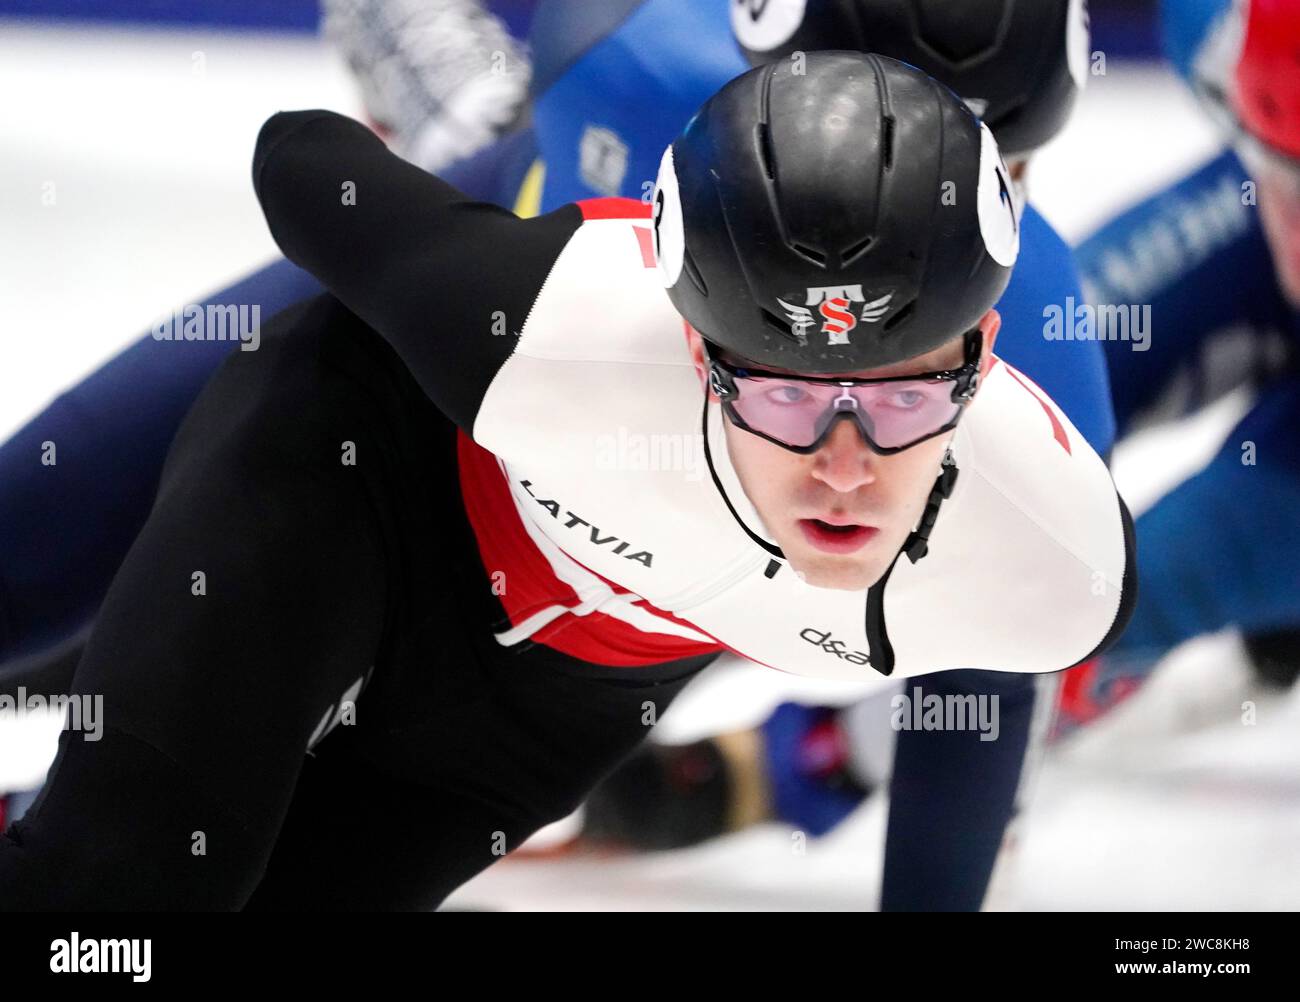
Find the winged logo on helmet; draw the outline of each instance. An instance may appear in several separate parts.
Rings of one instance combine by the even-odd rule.
[[[894,295],[892,291],[867,302],[860,285],[832,287],[811,287],[806,290],[806,305],[796,305],[779,298],[777,302],[785,310],[792,334],[803,343],[810,329],[819,319],[809,307],[817,306],[822,322],[819,332],[827,334],[827,346],[849,345],[849,333],[861,322],[870,324],[880,322],[888,313]]]
[[[859,316],[864,322],[871,323],[879,322],[888,312],[893,296],[892,292],[865,304]]]
[[[806,307],[790,304],[778,297],[777,301],[786,312],[792,334],[802,342],[806,339],[809,328],[816,322],[810,310]]]

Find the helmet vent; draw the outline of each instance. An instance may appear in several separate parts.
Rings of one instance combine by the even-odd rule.
[[[867,237],[855,243],[842,248],[840,252],[841,263],[841,267],[847,267],[870,248],[874,241],[874,236],[867,236]]]
[[[809,246],[796,242],[791,242],[789,246],[797,253],[819,266],[824,267],[827,260],[827,254]]]
[[[911,316],[915,310],[917,300],[913,299],[898,310],[884,324],[882,330],[887,332],[895,328]]]
[[[771,134],[766,122],[760,122],[757,127],[758,150],[764,173],[769,180],[775,181],[775,160],[772,148]]]
[[[896,119],[892,116],[886,116],[882,120],[881,150],[884,170],[891,170],[893,165],[895,132]]]
[[[760,314],[765,324],[787,338],[792,338],[793,336],[789,322],[778,316],[766,308],[760,308]]]

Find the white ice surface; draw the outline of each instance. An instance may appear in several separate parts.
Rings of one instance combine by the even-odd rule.
[[[257,127],[274,110],[320,106],[358,114],[358,101],[341,62],[317,41],[260,36],[39,27],[0,21],[0,228],[0,436],[7,435],[58,392],[110,357],[157,317],[256,268],[275,254],[252,195],[248,163]],[[1260,697],[1250,682],[1236,638],[1224,634],[1187,644],[1168,659],[1151,685],[1114,716],[1056,752],[1044,766],[1017,851],[1009,857],[987,905],[993,908],[1300,908],[1300,703],[1296,697]],[[689,852],[606,862],[506,860],[458,891],[451,903],[462,907],[584,909],[854,909],[873,906],[877,896],[885,804],[875,799],[831,836],[800,851],[788,832],[772,826],[753,830]],[[1071,129],[1032,164],[1034,202],[1071,238],[1214,151],[1214,137],[1168,74],[1113,65],[1093,84]],[[693,684],[661,726],[660,739],[679,740],[758,721],[778,700],[793,697],[848,702],[855,690],[730,663]],[[1236,396],[1187,427],[1146,434],[1116,454],[1116,480],[1138,510],[1208,458],[1247,399]],[[49,721],[0,724],[0,788],[36,783],[53,755],[55,732]],[[1238,722],[1245,698],[1258,701],[1255,725]],[[42,202],[53,183],[54,205]]]

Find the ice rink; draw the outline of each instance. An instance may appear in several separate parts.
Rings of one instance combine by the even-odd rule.
[[[344,66],[323,44],[307,38],[40,26],[0,23],[0,253],[0,435],[8,435],[61,390],[107,359],[175,305],[195,301],[263,264],[277,254],[252,194],[249,167],[255,134],[265,117],[280,109],[326,107],[357,115],[361,109]],[[1297,909],[1300,899],[1300,694],[1270,695],[1251,682],[1237,638],[1225,633],[1175,650],[1146,690],[1107,720],[1054,751],[1042,767],[1014,851],[1005,855],[986,907],[997,909]],[[509,859],[463,887],[449,903],[456,907],[522,909],[862,909],[876,906],[886,804],[877,796],[834,834],[798,853],[786,828],[755,829],[696,850],[632,859]],[[1191,100],[1165,71],[1111,63],[1105,76],[1095,77],[1071,129],[1032,164],[1029,184],[1034,202],[1069,239],[1208,156],[1216,142]],[[848,703],[856,692],[729,662],[689,688],[663,723],[659,739],[679,740],[759,721],[775,703],[792,695]],[[1114,475],[1135,513],[1208,459],[1248,400],[1238,394],[1185,427],[1148,432],[1117,451]],[[0,788],[37,782],[53,755],[56,732],[47,720],[0,724]],[[1240,723],[1242,701],[1256,701],[1256,724]],[[339,800],[364,812],[364,790]]]

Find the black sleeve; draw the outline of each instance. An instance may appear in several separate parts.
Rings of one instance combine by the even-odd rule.
[[[492,377],[508,357],[553,263],[581,222],[581,211],[573,204],[536,219],[522,220],[502,207],[472,200],[453,187],[392,154],[370,130],[350,119],[324,110],[276,114],[263,125],[254,154],[253,181],[272,235],[287,257],[311,273],[395,348],[431,400],[468,433]]]
[[[375,663],[387,606],[383,529],[366,464],[378,465],[363,409],[346,376],[323,372],[322,352],[313,338],[278,339],[269,330],[258,352],[234,352],[196,402],[172,447],[153,511],[110,587],[70,690],[77,696],[102,700],[98,732],[66,730],[43,792],[33,806],[0,840],[0,909],[232,909],[241,907],[258,883],[289,804],[308,744],[327,710]],[[324,298],[280,316],[312,327]],[[357,440],[357,466],[341,462],[343,442]]]

